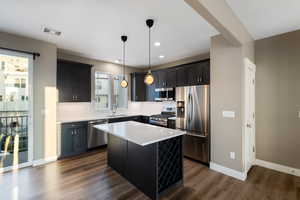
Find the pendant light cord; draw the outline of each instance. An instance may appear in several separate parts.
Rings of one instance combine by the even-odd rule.
[[[149,71],[151,74],[151,29],[149,26]]]
[[[123,80],[125,80],[125,42],[123,42]]]

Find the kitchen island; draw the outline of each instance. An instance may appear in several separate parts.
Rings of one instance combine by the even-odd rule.
[[[159,199],[159,196],[172,187],[183,183],[183,164],[182,141],[182,137],[185,133],[185,132],[132,121],[128,121],[126,122],[112,123],[108,124],[98,125],[94,127],[108,133],[107,164],[134,185],[145,194],[152,199]]]

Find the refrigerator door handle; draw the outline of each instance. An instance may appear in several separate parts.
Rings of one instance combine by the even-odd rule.
[[[191,120],[191,111],[192,113],[191,104],[191,95],[192,94],[188,93],[188,122],[192,121]],[[187,124],[190,125],[190,124],[191,123]]]

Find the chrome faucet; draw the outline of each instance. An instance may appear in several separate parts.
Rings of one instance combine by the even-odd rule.
[[[115,115],[117,110],[117,104],[112,104],[112,109],[111,110],[113,115]]]

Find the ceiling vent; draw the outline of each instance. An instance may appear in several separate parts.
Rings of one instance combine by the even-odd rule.
[[[61,35],[61,31],[58,31],[47,27],[43,27],[43,32],[46,33],[54,35],[59,36]]]

